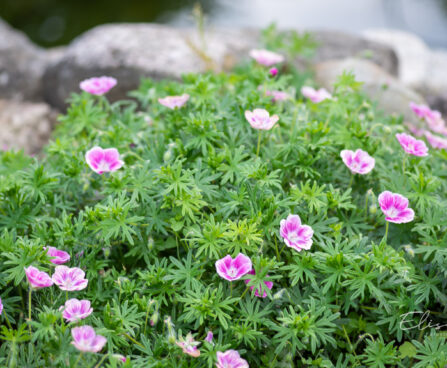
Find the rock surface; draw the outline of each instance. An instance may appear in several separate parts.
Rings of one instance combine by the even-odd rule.
[[[48,140],[56,120],[57,114],[50,106],[44,103],[23,102],[19,101],[0,99],[0,148],[15,149],[22,149],[29,154],[34,154],[38,153]]]
[[[202,52],[202,41],[194,29],[180,29],[154,24],[115,24],[100,26],[88,31],[70,44],[60,61],[47,70],[45,81],[46,98],[51,104],[62,109],[69,94],[73,91],[79,91],[79,81],[92,76],[109,75],[118,79],[119,83],[107,96],[113,100],[125,97],[128,91],[137,88],[141,77],[150,77],[155,79],[170,78],[180,78],[182,74],[190,72],[202,72],[208,69],[227,70],[243,59],[247,59],[249,50],[260,46],[259,31],[238,29],[234,30],[207,30],[205,37],[206,44],[205,53]],[[339,57],[356,56],[367,56],[391,73],[397,73],[396,56],[390,48],[358,37],[337,32],[318,31],[313,34],[320,46],[315,54],[315,60],[320,61]]]
[[[170,78],[179,79],[182,74],[190,72],[202,72],[208,69],[223,70],[231,68],[240,59],[241,55],[246,55],[249,49],[258,44],[258,37],[256,33],[237,31],[211,31],[206,33],[206,52],[202,52],[201,41],[192,29],[179,29],[153,24],[121,24],[117,25],[102,25],[87,32],[74,41],[68,48],[60,61],[48,69],[45,77],[46,97],[50,103],[58,107],[63,108],[66,99],[72,91],[79,91],[79,81],[93,76],[108,75],[118,78],[118,84],[108,95],[112,100],[125,97],[128,91],[137,88],[142,77],[150,77],[156,79]]]
[[[332,31],[317,31],[312,33],[319,46],[316,52],[313,62],[318,63],[323,61],[353,57],[369,60],[382,68],[391,75],[397,76],[399,68],[398,59],[392,47],[385,45],[381,42],[378,42],[342,32]]]
[[[370,98],[378,102],[378,106],[384,111],[390,114],[402,114],[406,121],[417,123],[417,119],[409,107],[409,103],[413,101],[417,103],[424,103],[423,97],[386,72],[378,66],[370,61],[352,58],[338,60],[333,60],[316,64],[314,68],[316,81],[326,88],[331,89],[337,78],[343,71],[351,71],[356,75],[356,79],[364,83],[362,88]]]
[[[37,100],[42,99],[42,79],[46,66],[46,53],[41,49],[32,44],[25,35],[18,31],[11,28],[10,26],[0,19],[0,98],[10,98],[22,100]]]
[[[416,90],[425,96],[430,105],[447,115],[447,51],[443,50],[432,50],[426,45],[422,39],[415,35],[407,32],[387,29],[372,29],[364,32],[364,36],[369,39],[374,41],[381,42],[393,48],[398,56],[399,62],[399,79],[406,85]]]

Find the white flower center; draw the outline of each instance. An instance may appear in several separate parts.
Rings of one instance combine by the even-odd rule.
[[[389,210],[388,208],[387,215],[388,217],[393,218],[397,217],[399,212],[396,208],[392,207]]]
[[[104,160],[100,161],[100,162],[98,166],[98,171],[107,171],[109,168],[109,163]]]
[[[297,243],[299,239],[297,232],[294,231],[289,234],[288,233],[288,238],[290,243]]]
[[[238,271],[237,270],[235,267],[230,267],[228,270],[228,275],[232,277],[235,277],[236,276]]]

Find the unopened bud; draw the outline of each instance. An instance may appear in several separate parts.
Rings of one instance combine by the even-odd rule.
[[[369,211],[371,214],[375,214],[377,211],[377,207],[376,205],[373,205],[369,206]]]

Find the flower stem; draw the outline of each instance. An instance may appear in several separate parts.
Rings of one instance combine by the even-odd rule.
[[[6,313],[6,312],[5,310],[4,316],[7,324],[10,330],[11,329],[12,331],[12,327]]]
[[[387,241],[388,232],[389,226],[389,222],[387,220],[386,224],[385,235],[384,237],[386,243]]]
[[[123,334],[123,335],[136,344],[141,347],[144,348],[144,346],[129,335],[126,333]]]
[[[261,130],[259,130],[258,134],[257,149],[256,153],[256,157],[259,157],[260,146],[261,140]]]
[[[240,298],[241,301],[249,289],[249,287],[247,287],[243,293]]]
[[[30,323],[31,321],[31,300],[32,288],[30,285],[29,289],[28,306],[28,322]],[[32,333],[31,328],[31,323],[30,325],[29,323],[29,328],[30,334]]]
[[[279,253],[279,257],[280,256],[285,248],[286,244],[285,243]]]
[[[278,262],[280,258],[279,250],[278,252],[278,246],[276,236],[274,236],[275,246],[276,253],[277,257]]]
[[[232,297],[233,291],[233,284],[230,280],[230,299]]]
[[[349,187],[352,187],[354,176],[355,175],[351,174],[351,179],[350,180]]]
[[[76,361],[74,365],[74,367],[76,367],[81,359],[83,353],[81,351],[80,353],[77,360]]]
[[[95,365],[95,368],[99,368],[101,364],[105,359],[107,356],[107,354],[104,354],[100,361],[99,361],[97,365]]]

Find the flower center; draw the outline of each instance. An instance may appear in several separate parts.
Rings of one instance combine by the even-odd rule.
[[[231,266],[228,270],[228,275],[232,277],[235,277],[236,276],[238,271],[237,270],[236,268],[232,266],[232,268]]]
[[[295,243],[298,242],[299,238],[297,232],[293,231],[295,232],[291,232],[288,236],[288,238],[291,243]]]
[[[100,161],[100,162],[98,166],[98,170],[101,171],[107,171],[109,168],[109,164],[104,160]]]
[[[391,218],[393,218],[397,217],[399,212],[396,208],[392,207],[387,211],[387,216]]]

